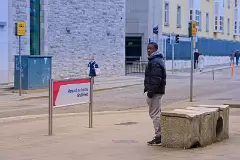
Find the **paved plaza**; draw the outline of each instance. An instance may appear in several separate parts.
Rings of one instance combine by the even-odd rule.
[[[20,100],[26,98],[40,96],[43,93],[32,93],[20,98],[13,94],[2,90],[2,93],[6,93],[15,98],[7,103],[8,99],[2,97],[0,105],[1,109],[0,152],[0,160],[90,160],[94,159],[113,160],[153,160],[157,159],[176,160],[183,160],[187,159],[198,160],[223,160],[227,159],[236,160],[240,159],[239,147],[240,145],[240,128],[239,124],[240,118],[240,108],[230,108],[230,139],[219,142],[203,148],[199,148],[188,150],[164,148],[160,146],[149,146],[145,143],[152,138],[154,133],[152,123],[148,115],[148,108],[146,107],[145,96],[142,92],[142,84],[137,84],[127,87],[120,86],[119,88],[96,91],[95,95],[93,123],[93,128],[88,128],[88,117],[87,106],[73,106],[69,108],[54,110],[53,129],[53,136],[48,136],[47,98]],[[184,74],[169,75],[167,94],[163,100],[164,105],[162,110],[171,110],[177,108],[184,108],[192,105],[205,104],[219,104],[232,103],[236,104],[240,103],[239,88],[240,73],[238,68],[235,77],[231,77],[228,69],[216,73],[214,82],[211,78],[211,73],[195,74],[194,100],[193,104],[189,102],[189,75]],[[29,113],[29,107],[34,107],[38,111]],[[18,113],[15,108],[18,103],[19,107]],[[20,111],[25,113],[18,116]],[[8,116],[3,115],[8,112]],[[140,75],[138,80],[142,78]]]

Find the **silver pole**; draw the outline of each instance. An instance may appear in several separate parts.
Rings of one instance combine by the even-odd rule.
[[[165,61],[164,62],[166,63],[166,58],[167,52],[166,54],[167,48],[166,50],[167,44],[167,39],[165,37],[164,41],[165,39],[164,44],[164,59]]]
[[[19,36],[19,69],[20,67],[19,76],[19,96],[23,95],[22,94],[22,64],[21,49],[21,36]]]
[[[174,34],[171,35],[172,47],[172,75],[174,72],[174,56],[175,52],[174,54],[175,45],[174,47],[175,43],[174,39],[175,41]]]
[[[93,115],[93,109],[92,111],[93,107],[93,78],[91,78],[90,89],[90,95],[89,110],[89,128],[92,128],[93,122],[93,118],[92,113]]]
[[[53,135],[52,134],[52,127],[53,121],[52,123],[53,119],[53,81],[54,80],[50,79],[49,90],[49,136]]]
[[[212,69],[213,81],[215,78],[214,67],[213,69],[212,67]]]
[[[191,37],[191,72],[190,87],[190,102],[193,102],[193,69],[194,65],[193,52],[193,37]]]

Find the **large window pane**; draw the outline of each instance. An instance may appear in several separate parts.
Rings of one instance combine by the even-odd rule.
[[[40,55],[40,0],[30,0],[30,54],[33,55]]]

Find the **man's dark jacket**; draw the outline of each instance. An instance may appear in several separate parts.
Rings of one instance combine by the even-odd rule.
[[[235,56],[237,59],[238,57],[239,59],[240,55],[239,51],[236,51]]]
[[[154,54],[148,58],[149,61],[145,71],[144,89],[144,93],[147,92],[148,97],[151,98],[156,94],[165,94],[166,78],[166,71],[164,62],[162,53],[156,52]]]

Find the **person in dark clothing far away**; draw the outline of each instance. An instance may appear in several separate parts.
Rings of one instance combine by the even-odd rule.
[[[198,64],[198,60],[199,56],[198,49],[196,49],[196,51],[194,53],[194,69],[196,69]]]
[[[96,68],[100,68],[99,67],[94,58],[93,56],[91,60],[88,64],[89,76],[91,78],[93,78],[93,84],[94,82],[94,78],[97,74],[96,73]]]
[[[240,54],[238,50],[237,50],[235,54],[236,60],[236,64],[238,67],[239,58]]]
[[[234,61],[235,53],[233,50],[232,53],[230,55],[230,67],[233,63],[234,65]]]
[[[161,128],[160,124],[161,116],[161,101],[162,97],[165,93],[166,79],[166,71],[163,57],[162,53],[158,52],[158,46],[156,43],[152,42],[148,44],[148,64],[145,71],[144,88],[144,93],[147,92],[147,102],[149,106],[149,114],[153,122],[154,127],[155,131],[155,136],[153,140],[148,142],[149,145],[156,144],[160,144],[161,142]]]

